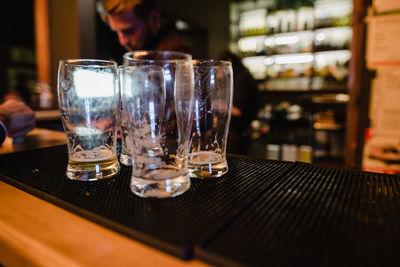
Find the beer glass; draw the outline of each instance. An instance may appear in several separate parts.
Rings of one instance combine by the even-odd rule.
[[[130,148],[131,147],[126,144],[130,142],[131,137],[129,134],[127,127],[126,122],[128,118],[126,114],[123,109],[122,102],[123,98],[126,101],[131,101],[132,99],[132,95],[130,91],[128,90],[127,95],[125,95],[125,90],[123,90],[122,86],[124,85],[123,76],[123,65],[118,68],[119,72],[120,98],[120,130],[121,144],[120,163],[127,166],[132,166],[132,152]]]
[[[133,158],[132,162],[131,191],[142,197],[154,197],[161,198],[178,196],[190,188],[190,178],[188,174],[186,159],[188,152],[192,119],[193,99],[194,95],[193,72],[191,56],[183,53],[163,51],[135,51],[124,54],[123,84],[122,88],[124,97],[122,98],[123,116],[126,120],[130,142],[127,143],[131,150]]]
[[[66,176],[72,179],[86,181],[90,181],[102,179],[110,177],[118,172],[120,168],[117,158],[116,149],[116,139],[119,111],[119,89],[117,75],[117,64],[110,61],[78,59],[71,59],[69,60],[61,60],[59,64],[58,79],[58,91],[59,107],[63,126],[67,136],[68,156],[68,162]]]
[[[220,177],[228,171],[228,167],[226,157],[226,151],[227,139],[231,115],[233,91],[233,77],[231,63],[226,61],[210,60],[193,60],[195,88],[194,121],[192,125],[190,152],[188,158],[188,167],[191,178],[209,178]]]

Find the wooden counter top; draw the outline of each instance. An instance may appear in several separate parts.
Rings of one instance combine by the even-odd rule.
[[[58,207],[22,191],[1,181],[0,182],[0,263],[6,266],[127,266],[209,266],[197,260],[192,260],[186,262],[114,232]]]
[[[58,145],[66,144],[66,136],[64,132],[57,131],[46,129],[36,128],[30,132],[24,137],[19,140],[16,144],[13,143],[13,139],[7,137],[4,143],[0,147],[0,154],[14,153],[15,152],[33,149],[46,147]]]
[[[7,266],[208,266],[197,260],[186,262],[143,244],[85,219],[18,189],[0,180],[0,264]],[[66,144],[66,137],[64,132],[36,128],[23,138],[19,144],[13,144],[12,138],[7,138],[0,148],[0,154],[6,154],[20,151],[57,145]]]

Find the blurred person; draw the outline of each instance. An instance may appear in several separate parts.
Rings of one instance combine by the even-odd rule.
[[[119,43],[129,51],[138,50],[162,50],[182,52],[192,54],[191,50],[178,36],[174,30],[164,27],[160,27],[160,16],[156,6],[155,0],[98,0],[97,9],[101,17],[118,36]]]
[[[249,154],[251,145],[251,131],[252,133],[251,124],[252,120],[255,119],[258,109],[259,104],[258,101],[258,87],[256,82],[248,70],[243,64],[240,57],[239,57],[228,50],[221,51],[217,58],[221,60],[226,60],[232,62],[233,76],[233,100],[232,113],[228,137],[227,150],[228,153],[232,153],[245,155]]]
[[[33,129],[35,128],[36,122],[35,116],[33,110],[28,107],[25,103],[19,100],[12,98],[10,98],[0,105],[0,145],[3,143],[7,135],[12,138],[18,138],[23,136]]]

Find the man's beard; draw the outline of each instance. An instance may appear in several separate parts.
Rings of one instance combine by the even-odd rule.
[[[136,45],[132,45],[131,43],[128,44],[123,46],[127,51],[144,50],[148,49],[151,45],[155,36],[152,35],[150,30],[147,25],[146,28],[146,29],[144,33],[143,33],[144,35],[143,42],[141,46]]]

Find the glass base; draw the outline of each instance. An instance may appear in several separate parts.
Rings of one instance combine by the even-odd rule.
[[[125,165],[126,166],[132,166],[132,158],[128,155],[121,153],[120,156],[120,160],[121,164]]]
[[[190,188],[190,178],[188,174],[175,176],[169,179],[147,179],[136,177],[132,175],[130,187],[132,192],[137,195],[141,197],[148,197],[163,198],[174,197],[180,195],[186,191]],[[157,171],[156,169],[151,176],[154,175],[154,172],[165,172],[165,170]]]
[[[115,158],[112,160],[89,162],[83,162],[69,161],[67,168],[66,175],[69,179],[84,181],[94,181],[109,178],[118,173],[120,169],[120,166],[117,159]]]
[[[192,178],[216,178],[221,176],[228,172],[228,167],[227,162],[225,159],[224,161],[208,163],[206,163],[188,162],[188,166],[189,176]]]

